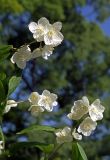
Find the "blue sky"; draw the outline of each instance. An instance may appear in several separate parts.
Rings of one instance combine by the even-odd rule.
[[[110,17],[107,18],[104,22],[100,23],[96,21],[96,14],[91,6],[87,5],[89,6],[83,7],[82,7],[80,11],[81,11],[82,15],[89,21],[94,22],[94,21],[100,26],[103,31],[105,35],[110,37]]]

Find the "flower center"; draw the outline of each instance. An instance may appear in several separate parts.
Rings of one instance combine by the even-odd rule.
[[[51,103],[51,99],[49,97],[45,97],[45,101],[48,105],[49,104]]]
[[[90,124],[85,124],[84,127],[84,129],[88,131],[88,129],[89,131],[91,127]]]

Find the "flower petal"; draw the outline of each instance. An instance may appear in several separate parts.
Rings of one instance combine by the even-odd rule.
[[[41,26],[45,26],[49,24],[49,22],[47,18],[43,17],[38,20],[38,24],[43,25]]]
[[[56,29],[54,30],[60,31],[62,27],[62,23],[60,22],[55,22],[53,25],[53,27]]]
[[[44,35],[44,41],[46,45],[51,45],[56,46],[60,44],[63,40],[64,38],[61,32],[55,32],[54,34],[46,33],[48,34]]]
[[[28,25],[30,31],[33,33],[35,33],[36,32],[37,24],[38,23],[32,22]]]
[[[46,90],[44,90],[42,94],[42,95],[46,96],[50,96],[50,91]]]
[[[42,53],[40,49],[38,48],[36,49],[31,53],[31,57],[32,59],[42,56]]]

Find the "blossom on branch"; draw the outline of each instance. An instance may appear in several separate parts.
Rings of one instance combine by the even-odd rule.
[[[70,142],[74,139],[73,138],[71,134],[71,128],[67,127],[64,127],[64,129],[59,129],[55,132],[56,138],[57,143],[61,143],[59,144],[66,142]]]
[[[50,112],[54,109],[52,108],[57,105],[57,100],[56,102],[57,98],[57,95],[49,92],[48,90],[44,90],[38,103],[39,106],[43,106],[48,112]]]
[[[11,108],[12,107],[16,107],[18,103],[16,101],[12,100],[8,100],[6,104],[6,106],[4,112],[5,113],[9,112]]]
[[[11,56],[11,61],[12,63],[16,63],[19,68],[24,69],[26,65],[26,62],[30,60],[31,58],[31,51],[29,47],[30,46],[25,45],[23,46],[17,50],[17,53],[16,51],[12,57]]]
[[[60,31],[62,27],[62,23],[61,22],[57,22],[53,24],[50,24],[48,20],[46,19],[48,18],[43,17],[39,19],[38,22],[39,23],[32,22],[28,25],[29,29],[33,34],[34,40],[35,38],[38,42],[45,41],[43,42],[47,45],[58,46],[62,42],[64,38],[61,32]]]
[[[38,95],[40,94],[36,92],[32,92],[28,99],[31,104],[31,106],[29,110],[31,110],[31,113],[34,115],[39,115],[37,114],[45,111],[43,110],[48,110],[46,111],[50,112],[54,109],[52,108],[57,105],[57,100],[56,102],[57,98],[57,95],[49,92],[48,90],[44,90],[42,94],[43,95]]]
[[[78,100],[74,102],[74,106],[71,108],[71,114],[70,112],[67,116],[69,119],[78,120],[82,118],[87,112],[88,114],[89,102],[87,97],[82,97],[82,100]]]
[[[102,107],[100,100],[98,99],[96,99],[89,107],[89,114],[92,120],[94,121],[101,120],[103,117],[103,113],[105,109],[103,105]]]
[[[33,34],[34,39],[35,39],[39,42],[44,41],[44,37],[47,33],[49,28],[49,24],[50,25],[48,20],[46,19],[48,18],[43,17],[39,19],[38,22],[39,23],[32,22],[28,25],[29,29]]]
[[[29,111],[31,111],[31,114],[34,116],[39,116],[40,113],[44,112],[44,108],[43,107],[38,105],[38,103],[41,97],[37,92],[32,92],[28,99],[31,104],[31,108],[30,106]]]
[[[36,58],[41,56],[45,59],[48,60],[48,57],[52,54],[54,49],[53,46],[49,45],[46,45],[42,48],[38,48],[33,51],[31,55],[32,58]]]
[[[73,137],[77,140],[82,140],[82,134],[81,136],[78,132],[77,134],[76,128],[75,128],[72,133]]]
[[[49,25],[48,31],[46,35],[44,37],[44,41],[46,45],[49,45],[58,46],[60,43],[61,45],[61,41],[62,42],[64,38],[61,32],[60,31],[62,27],[62,23],[61,22],[57,22],[52,25]]]
[[[85,136],[90,136],[91,133],[94,129],[95,131],[95,129],[97,125],[97,123],[93,121],[90,117],[86,117],[88,118],[85,118],[79,126],[78,128],[78,132],[83,134]]]

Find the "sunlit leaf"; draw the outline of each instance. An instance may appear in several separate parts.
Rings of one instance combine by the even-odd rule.
[[[23,130],[16,134],[23,134],[28,133],[34,131],[40,131],[53,132],[55,131],[55,128],[49,126],[45,126],[41,125],[43,126],[37,125],[33,125]]]
[[[79,143],[73,143],[72,146],[72,160],[88,160],[86,155],[82,147]]]
[[[12,77],[11,78],[9,81],[8,96],[13,93],[19,84],[21,79],[22,78],[14,76]]]

